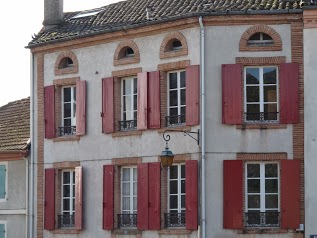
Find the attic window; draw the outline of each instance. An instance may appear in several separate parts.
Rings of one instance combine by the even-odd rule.
[[[183,47],[182,46],[181,42],[177,39],[175,39],[172,43],[172,50],[179,50]]]
[[[274,42],[272,38],[268,34],[261,32],[253,34],[249,39],[248,42],[249,45],[259,46],[263,46],[272,45]]]
[[[78,14],[72,17],[71,19],[75,19],[80,18],[91,16],[97,15],[99,13],[104,9],[102,8],[98,8],[100,9],[94,9],[86,11],[81,12]]]
[[[127,47],[124,52],[124,58],[129,57],[134,57],[135,54],[134,53],[133,49],[131,47]]]
[[[73,61],[72,59],[68,57],[64,57],[60,62],[59,65],[58,69],[59,67],[59,69],[73,67],[74,65]]]

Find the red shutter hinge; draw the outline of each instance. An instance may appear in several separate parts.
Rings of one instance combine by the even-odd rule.
[[[104,113],[102,112],[100,112],[100,116],[103,117],[104,117]]]

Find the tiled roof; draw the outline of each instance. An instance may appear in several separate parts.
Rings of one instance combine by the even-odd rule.
[[[30,136],[30,98],[27,98],[11,102],[1,107],[0,108],[0,151],[4,151],[21,150],[26,149]]]
[[[62,41],[70,40],[76,38],[89,36],[113,31],[122,30],[124,27],[131,28],[143,25],[155,24],[163,21],[194,16],[210,14],[221,14],[230,12],[230,14],[240,14],[248,11],[248,13],[259,12],[279,13],[296,10],[300,10],[303,6],[311,4],[308,0],[217,0],[128,0],[112,4],[102,7],[100,12],[94,15],[84,17],[72,18],[81,12],[64,13],[64,22],[57,27],[45,32],[42,29],[29,44],[29,48],[39,45]],[[147,19],[146,8],[151,8],[150,19]]]

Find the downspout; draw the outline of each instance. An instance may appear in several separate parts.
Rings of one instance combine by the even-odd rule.
[[[29,220],[29,234],[28,238],[33,238],[34,236],[34,231],[33,227],[34,221],[34,160],[35,152],[34,147],[35,143],[34,138],[34,57],[33,53],[31,53],[30,60],[30,67],[31,87],[30,108],[30,135],[31,141],[30,150],[31,154],[30,169],[30,194],[29,192],[30,199]]]
[[[29,229],[28,224],[29,208],[29,194],[28,190],[29,186],[29,162],[27,158],[25,157],[22,158],[25,160],[26,166],[26,193],[25,198],[26,210],[26,220],[25,237],[27,238],[28,236],[28,231]]]
[[[206,208],[205,203],[206,205],[205,196],[205,72],[204,74],[205,68],[205,32],[202,20],[202,16],[199,17],[199,18],[201,42],[201,46],[200,48],[201,50],[200,55],[201,59],[200,67],[201,89],[201,155],[202,153],[201,162],[201,237],[204,238],[206,237]]]

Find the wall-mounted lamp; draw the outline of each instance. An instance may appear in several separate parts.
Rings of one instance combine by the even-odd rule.
[[[174,155],[170,149],[169,151],[168,142],[170,139],[170,135],[165,133],[168,132],[181,132],[185,135],[184,136],[188,135],[189,136],[193,139],[196,140],[198,145],[199,145],[199,130],[196,132],[191,132],[180,130],[166,129],[163,134],[163,139],[164,139],[166,143],[165,149],[166,150],[162,151],[160,158],[161,158],[161,166],[165,169],[172,166],[174,157]],[[196,134],[197,136],[197,138],[194,137],[190,134]]]

